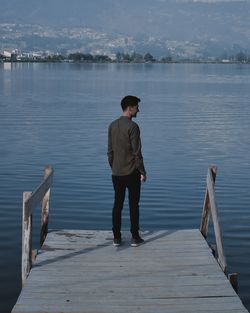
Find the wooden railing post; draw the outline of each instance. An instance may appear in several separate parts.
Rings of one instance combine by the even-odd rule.
[[[204,200],[203,209],[200,227],[200,230],[202,234],[205,238],[207,237],[209,221],[210,214],[211,208],[209,198],[208,189],[206,186],[205,196]],[[208,174],[206,175],[211,175],[209,174],[211,171],[213,179],[213,184],[215,184],[215,181],[217,172],[217,168],[215,165],[211,165],[208,169]]]
[[[42,182],[33,193],[29,192],[23,192],[23,208],[22,231],[22,284],[23,286],[31,269],[32,265],[32,261],[34,261],[36,253],[32,249],[32,215],[36,207],[42,203],[41,225],[40,240],[40,244],[42,245],[46,237],[48,230],[49,209],[49,205],[50,191],[52,185],[53,179],[53,169],[50,165],[45,168],[44,179]]]
[[[23,207],[22,228],[22,284],[23,286],[30,271],[32,264],[32,215],[28,215],[27,201],[30,196],[31,196],[31,192],[24,192],[23,195]]]
[[[229,275],[228,273],[228,278],[232,286],[237,294],[238,294],[239,290],[238,289],[238,274],[236,273],[230,273]]]
[[[218,212],[216,201],[215,192],[214,188],[217,169],[215,165],[209,167],[206,181],[207,185],[205,196],[202,216],[200,228],[202,235],[206,238],[207,236],[209,220],[209,216],[211,213],[212,218],[215,237],[216,241],[216,245],[218,257],[217,260],[223,271],[226,272],[226,266],[227,266],[225,257],[221,230],[220,228]]]
[[[45,239],[47,235],[48,231],[49,213],[49,206],[50,192],[50,188],[49,188],[43,199],[42,203],[41,218],[41,222],[40,241],[40,246],[42,246]],[[51,166],[47,166],[45,169],[44,174],[44,179],[45,179],[50,175],[53,170]]]

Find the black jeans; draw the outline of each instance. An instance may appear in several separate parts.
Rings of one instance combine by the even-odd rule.
[[[132,173],[132,174],[124,176],[116,176],[112,175],[112,180],[115,193],[113,210],[112,213],[113,232],[115,238],[121,238],[121,216],[125,197],[126,189],[127,187],[129,199],[130,219],[131,226],[130,230],[133,237],[138,236],[139,226],[139,207],[140,193],[141,187],[140,172],[137,170]]]

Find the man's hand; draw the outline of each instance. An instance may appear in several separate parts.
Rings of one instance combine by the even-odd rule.
[[[147,178],[146,179],[146,175],[141,174],[141,182],[145,182]]]

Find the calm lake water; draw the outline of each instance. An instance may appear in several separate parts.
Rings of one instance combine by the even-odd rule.
[[[51,201],[50,228],[93,229],[111,229],[110,217],[113,198],[111,175],[106,156],[107,128],[110,122],[121,115],[120,101],[123,96],[130,94],[139,96],[142,100],[136,121],[141,127],[144,160],[149,180],[143,185],[141,203],[141,230],[199,228],[204,196],[207,169],[210,164],[215,164],[219,167],[216,182],[217,201],[224,238],[225,250],[230,272],[238,272],[240,296],[247,308],[250,309],[250,160],[250,69],[249,65],[144,64],[0,64],[0,284],[0,313],[9,313],[15,302],[20,291],[22,191],[31,191],[40,183],[45,165],[50,164],[56,169]],[[127,203],[123,213],[123,229],[129,229]],[[39,224],[39,210],[36,211],[35,226]],[[34,231],[36,246],[38,232]]]

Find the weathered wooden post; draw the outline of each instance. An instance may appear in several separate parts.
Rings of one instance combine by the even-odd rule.
[[[49,213],[49,206],[50,192],[50,188],[49,188],[43,199],[42,205],[41,216],[41,223],[40,242],[40,246],[42,246],[48,232]],[[44,174],[44,179],[46,179],[53,171],[53,170],[51,166],[47,166],[45,169]]]
[[[53,179],[53,169],[50,165],[45,168],[44,180],[33,193],[29,192],[23,192],[23,210],[22,233],[22,284],[24,285],[25,282],[32,266],[33,253],[32,248],[32,215],[35,209],[38,205],[42,203],[42,215],[40,239],[41,246],[46,237],[48,229],[49,207],[50,189],[52,185]]]
[[[23,195],[23,206],[22,227],[22,283],[23,285],[30,271],[32,264],[32,215],[29,215],[29,212],[27,202],[32,193],[30,192],[24,192]]]
[[[232,286],[237,294],[238,294],[239,290],[238,289],[238,273],[229,273],[228,276],[228,278]]]
[[[205,238],[207,237],[209,221],[210,214],[211,208],[209,198],[208,188],[206,187],[204,202],[203,206],[203,210],[201,220],[200,230],[202,234]],[[210,177],[210,172],[212,173],[213,183],[214,186],[217,172],[217,168],[215,165],[211,165],[208,169],[208,174]]]
[[[218,257],[217,260],[221,267],[224,272],[226,272],[226,268],[227,266],[225,257],[221,230],[220,228],[218,212],[216,201],[215,192],[214,188],[216,175],[217,171],[217,167],[214,165],[208,167],[208,172],[206,181],[207,185],[204,202],[200,230],[205,239],[207,236],[209,220],[209,216],[211,213],[212,218],[215,237],[216,241],[216,245]]]
[[[214,164],[208,167],[208,172],[206,181],[207,185],[206,189],[204,202],[202,215],[200,227],[200,231],[205,238],[207,237],[209,220],[210,215],[211,213],[216,242],[216,246],[215,250],[212,246],[213,253],[217,252],[217,260],[219,264],[226,275],[227,267],[226,258],[225,258],[223,242],[222,237],[222,233],[220,228],[218,211],[216,201],[214,186],[217,172],[217,168]],[[228,278],[233,287],[236,292],[238,292],[238,278],[237,280],[238,274],[236,273],[228,274]]]

